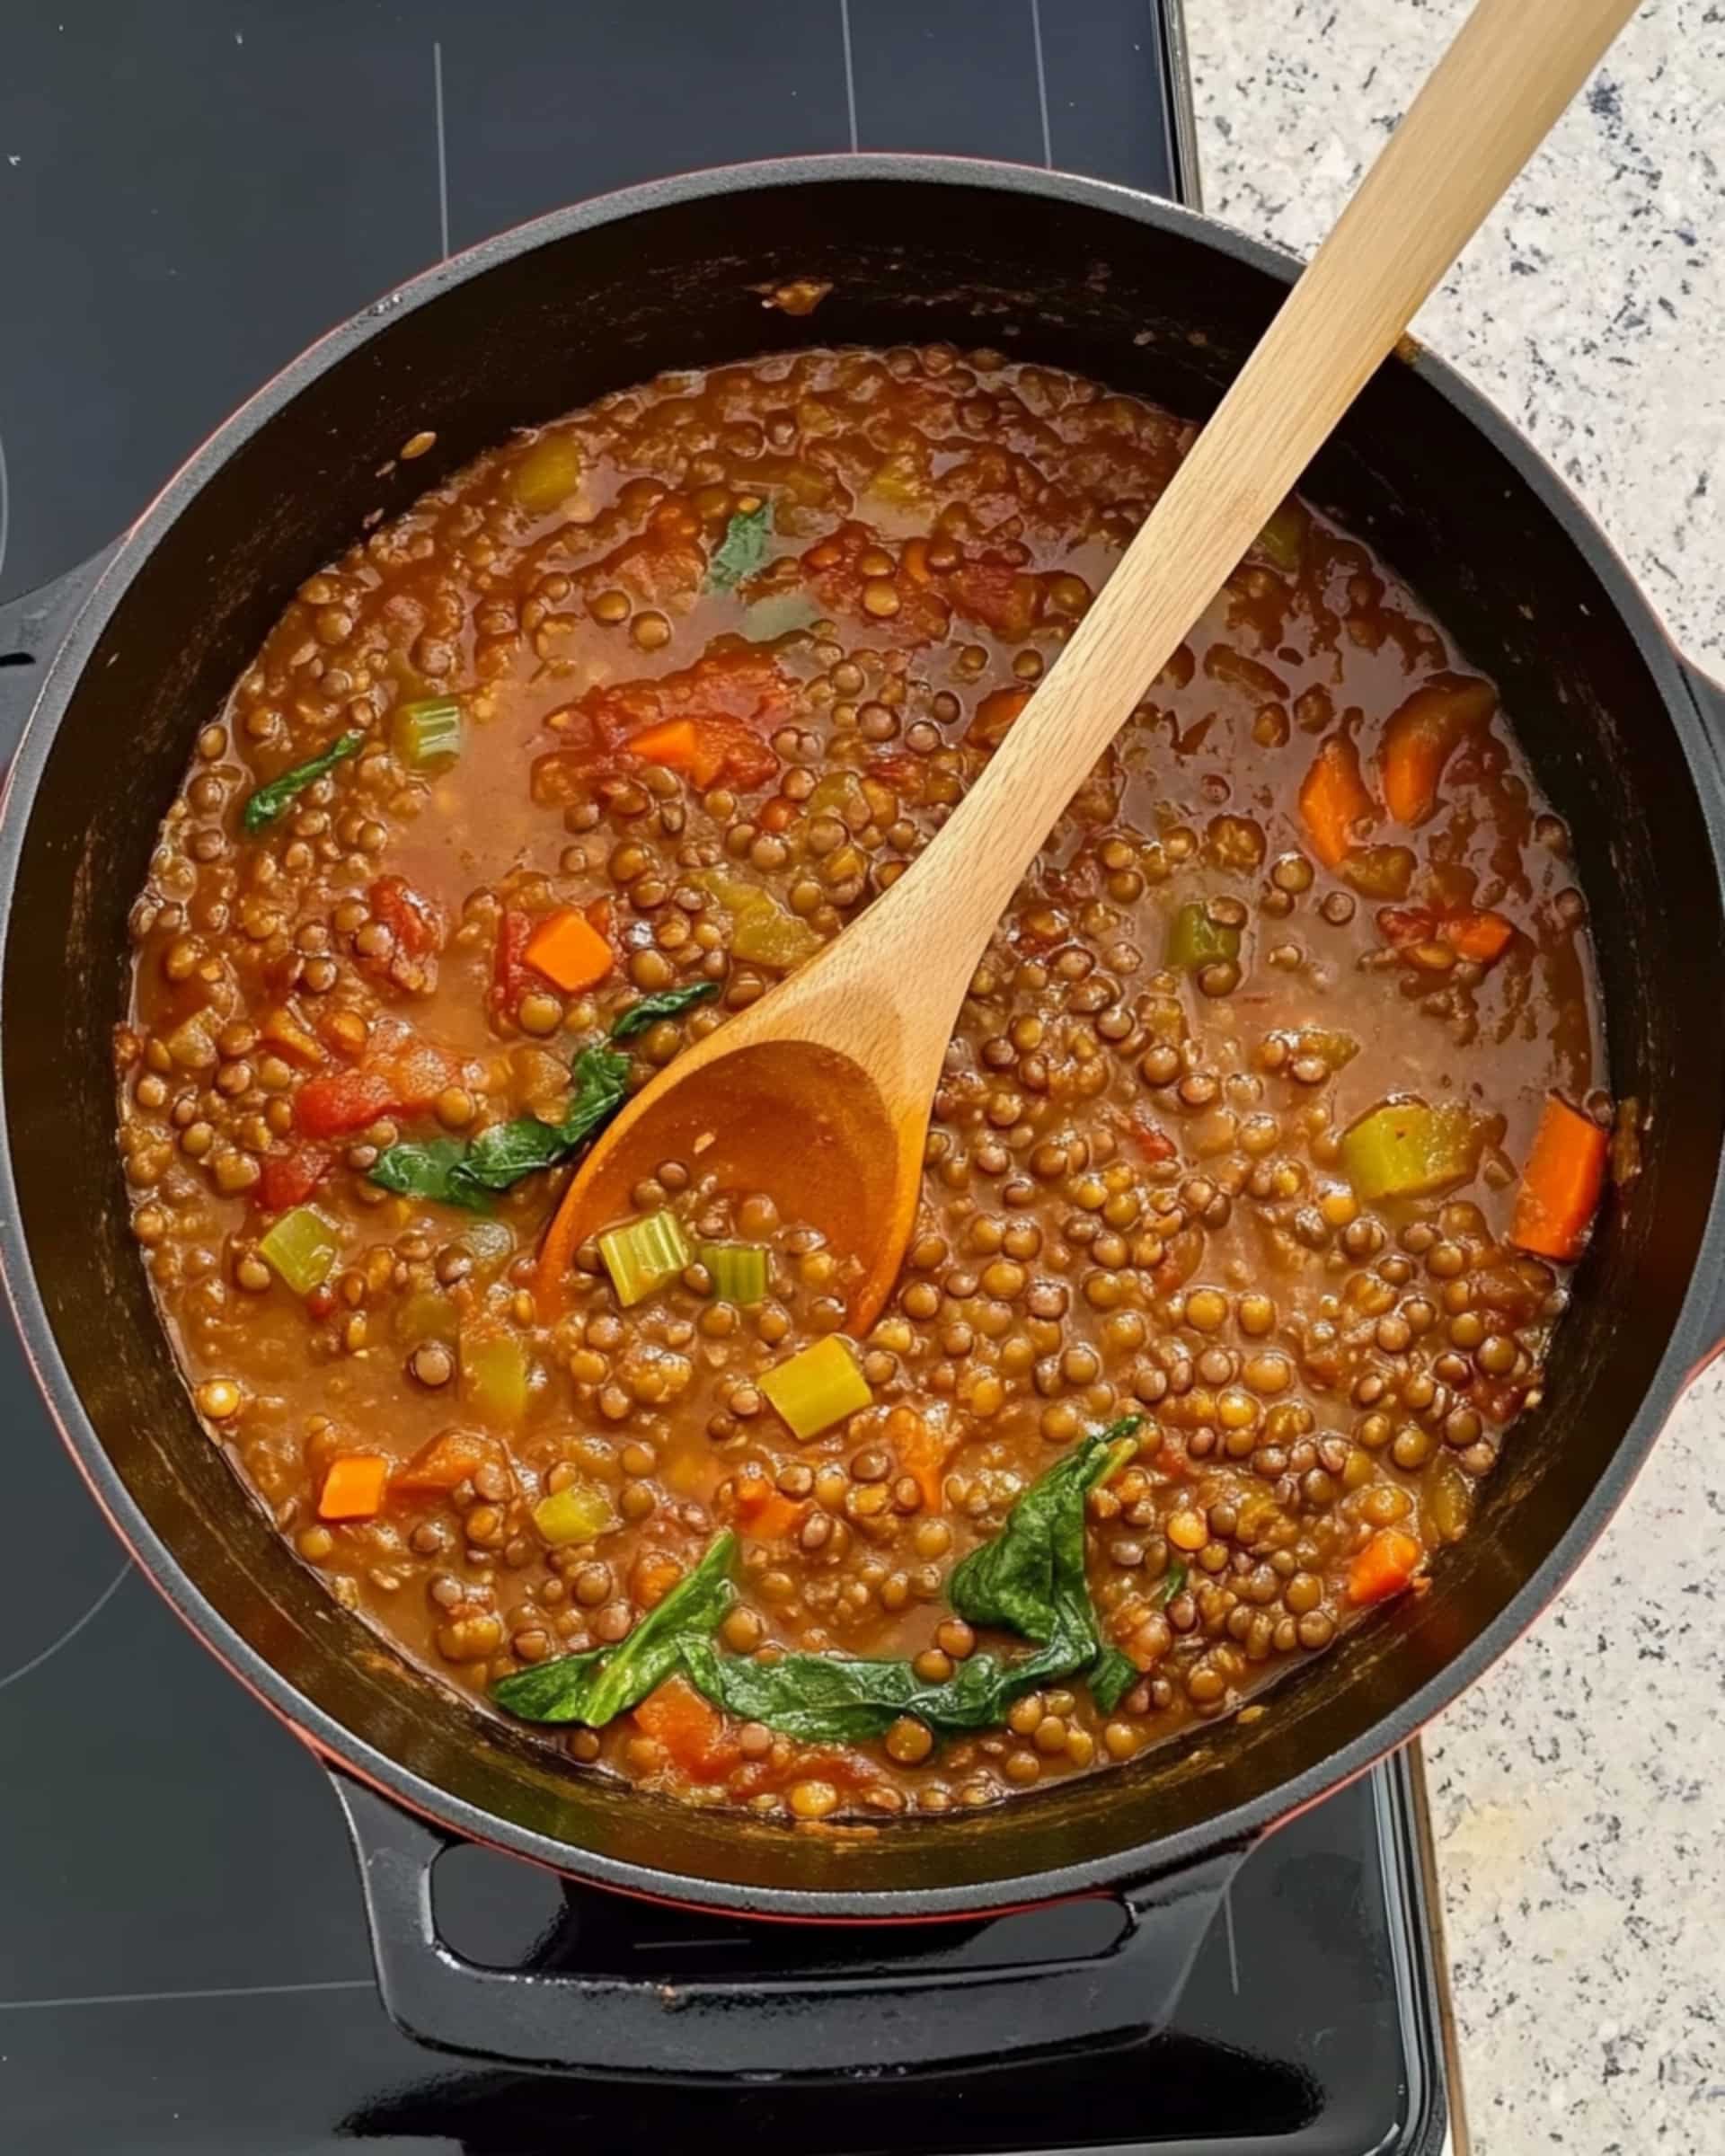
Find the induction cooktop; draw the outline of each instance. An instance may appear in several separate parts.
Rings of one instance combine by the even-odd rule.
[[[524,2073],[424,2050],[394,2029],[378,2002],[353,1860],[321,1767],[189,1638],[127,1560],[72,1471],[8,1328],[0,1336],[0,1416],[7,1459],[6,1617],[0,1628],[0,2148],[9,2156],[322,2156],[359,2143],[394,2153],[665,2151],[745,2135],[798,2156],[1138,2150],[1178,2156],[1422,2156],[1457,2146],[1415,1760],[1403,1755],[1282,1829],[1244,1863],[1219,1908],[1169,2026],[1024,2063],[838,2082],[784,2079],[632,2081]],[[164,0],[151,7],[12,0],[0,71],[0,754],[10,753],[31,699],[34,591],[104,547],[224,413],[317,333],[428,262],[548,208],[670,169],[847,147],[951,150],[1067,167],[1191,201],[1197,188],[1177,15],[1150,0],[636,0],[628,7],[524,0],[387,5],[374,0]],[[511,1966],[554,1926],[564,1962],[650,1983],[854,1961],[891,1979],[891,1935],[759,1928],[578,1892],[495,1853],[461,1849],[438,1867],[439,1922],[473,1958]],[[977,1950],[1036,1956],[1039,1917],[1019,1926]]]

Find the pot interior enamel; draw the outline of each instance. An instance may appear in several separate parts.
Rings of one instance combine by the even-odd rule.
[[[509,432],[654,373],[811,343],[948,340],[1053,362],[1200,417],[1278,303],[1286,269],[1197,218],[1093,183],[935,161],[847,159],[699,176],[576,210],[490,243],[359,318],[287,372],[198,456],[140,525],[50,675],[7,802],[4,839],[9,904],[0,1045],[11,1180],[5,1264],[32,1351],[86,1473],[148,1568],[230,1665],[328,1750],[448,1824],[610,1883],[753,1910],[884,1915],[995,1904],[1147,1872],[1264,1824],[1398,1742],[1508,1641],[1597,1531],[1703,1343],[1685,1292],[1711,1231],[1725,1100],[1725,989],[1715,817],[1653,623],[1600,541],[1483,405],[1429,363],[1392,362],[1368,388],[1308,489],[1407,575],[1469,658],[1493,674],[1544,786],[1573,832],[1580,881],[1592,893],[1615,1089],[1651,1110],[1641,1174],[1626,1205],[1610,1205],[1553,1349],[1547,1401],[1517,1427],[1469,1540],[1442,1559],[1431,1593],[1400,1604],[1269,1696],[1267,1715],[1214,1726],[1136,1764],[962,1818],[816,1836],[672,1806],[585,1774],[417,1674],[332,1600],[251,1502],[190,1410],[130,1239],[114,1149],[110,1032],[122,1005],[128,910],[191,743],[299,580],[456,464]],[[793,278],[831,284],[812,313],[763,303]],[[395,453],[420,428],[437,431],[432,453],[403,466]]]

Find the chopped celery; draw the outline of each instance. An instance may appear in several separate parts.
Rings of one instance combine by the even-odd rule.
[[[534,1523],[544,1540],[553,1547],[593,1541],[618,1524],[609,1495],[597,1485],[577,1481],[544,1498],[533,1510]]]
[[[766,1296],[768,1279],[768,1253],[765,1246],[748,1243],[703,1242],[697,1247],[697,1258],[711,1276],[715,1297],[744,1308],[759,1303]]]
[[[509,1334],[490,1333],[463,1338],[460,1351],[462,1396],[464,1402],[482,1414],[504,1423],[516,1424],[523,1418],[528,1403],[530,1373],[526,1350],[522,1341]]]
[[[409,1349],[431,1340],[452,1346],[456,1341],[459,1330],[458,1312],[449,1296],[437,1290],[424,1289],[411,1294],[397,1306],[392,1328],[397,1343]]]
[[[452,699],[432,699],[402,704],[395,711],[392,730],[394,748],[401,760],[411,768],[425,771],[453,761],[462,752],[463,725],[460,705]]]
[[[849,770],[831,771],[817,782],[804,803],[805,812],[811,817],[826,814],[836,817],[854,832],[862,829],[871,818],[871,808],[859,776]]]
[[[1388,1102],[1368,1112],[1344,1134],[1340,1142],[1340,1162],[1357,1196],[1367,1202],[1426,1196],[1472,1176],[1477,1165],[1482,1135],[1471,1111],[1455,1102],[1435,1108],[1416,1100]]]
[[[822,947],[818,933],[805,921],[771,901],[767,906],[739,916],[733,926],[731,950],[737,957],[783,973],[802,963]]]
[[[1241,947],[1241,930],[1213,922],[1203,902],[1191,902],[1181,907],[1171,924],[1166,949],[1166,965],[1179,970],[1194,971],[1212,962],[1237,960]]]
[[[339,1254],[340,1241],[335,1225],[314,1206],[301,1206],[283,1215],[259,1242],[259,1252],[290,1290],[298,1294],[306,1295],[323,1282]]]
[[[510,489],[517,501],[526,509],[544,513],[558,508],[577,488],[581,479],[581,460],[578,446],[567,436],[549,435],[535,442],[517,463],[510,476]]]
[[[607,1232],[599,1237],[599,1250],[620,1302],[626,1307],[639,1302],[675,1277],[690,1263],[692,1253],[680,1224],[672,1211],[665,1209]]]
[[[821,949],[821,939],[807,922],[793,915],[766,889],[718,868],[696,873],[691,880],[720,903],[732,917],[731,952],[738,958],[780,971],[790,970]]]
[[[872,1403],[872,1393],[850,1349],[839,1337],[830,1335],[792,1356],[761,1378],[758,1388],[797,1437],[805,1440]]]

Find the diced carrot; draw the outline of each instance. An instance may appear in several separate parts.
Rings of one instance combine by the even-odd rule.
[[[666,720],[630,736],[622,746],[632,755],[650,763],[685,773],[703,790],[713,786],[722,776],[747,790],[765,783],[779,768],[776,752],[744,724],[717,717]]]
[[[884,1434],[903,1471],[916,1480],[927,1511],[934,1514],[945,1509],[945,1467],[951,1447],[948,1432],[907,1407],[895,1408],[889,1417]]]
[[[272,1010],[264,1019],[261,1030],[263,1037],[286,1058],[305,1067],[314,1067],[326,1060],[323,1046],[292,1009],[284,1005]]]
[[[394,1089],[380,1070],[339,1070],[307,1080],[296,1096],[294,1107],[296,1125],[309,1137],[346,1135],[372,1123],[395,1105]]]
[[[734,1507],[738,1521],[750,1539],[762,1542],[777,1542],[786,1539],[801,1523],[806,1507],[777,1491],[763,1475],[739,1475],[734,1486]]]
[[[1467,736],[1482,729],[1496,708],[1496,694],[1490,683],[1474,677],[1439,673],[1408,697],[1385,723],[1380,751],[1384,800],[1390,815],[1403,826],[1422,822],[1436,806],[1438,785],[1449,756]]]
[[[496,1439],[476,1432],[451,1428],[429,1440],[391,1479],[391,1494],[431,1495],[449,1492],[486,1465],[499,1462],[502,1449]]]
[[[1438,934],[1463,958],[1488,966],[1502,954],[1516,933],[1514,924],[1503,915],[1490,910],[1452,915],[1442,923]]]
[[[613,969],[614,955],[610,945],[580,912],[571,907],[553,912],[538,923],[526,947],[525,961],[566,993],[573,993],[602,982]]]
[[[1357,1606],[1366,1606],[1385,1600],[1406,1590],[1412,1583],[1424,1554],[1420,1544],[1412,1535],[1393,1527],[1379,1530],[1352,1560],[1349,1568],[1347,1592],[1349,1602]]]
[[[319,1518],[329,1522],[374,1518],[381,1507],[389,1471],[389,1460],[378,1454],[348,1454],[334,1459],[326,1472],[318,1501]]]
[[[705,1782],[721,1779],[741,1759],[740,1745],[729,1733],[724,1716],[680,1676],[669,1679],[637,1704],[632,1715],[640,1729],[663,1747],[674,1765],[693,1780]]]
[[[332,1165],[332,1157],[319,1147],[300,1146],[288,1155],[269,1157],[262,1162],[259,1180],[253,1189],[253,1199],[261,1210],[271,1213],[286,1211],[308,1200]]]
[[[1601,1196],[1609,1148],[1609,1134],[1591,1118],[1553,1096],[1548,1098],[1517,1192],[1509,1240],[1526,1250],[1563,1262],[1578,1256]]]
[[[1298,805],[1314,852],[1326,868],[1337,869],[1355,842],[1356,827],[1375,814],[1375,803],[1362,779],[1357,746],[1349,736],[1338,735],[1324,742],[1299,789]]]

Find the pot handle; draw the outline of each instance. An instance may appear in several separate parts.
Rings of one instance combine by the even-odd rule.
[[[0,605],[0,761],[11,759],[49,667],[119,545],[117,540],[54,580]]]
[[[439,1934],[432,1902],[432,1868],[458,1840],[341,1772],[331,1772],[359,1863],[380,1994],[393,2022],[414,2040],[494,2063],[617,2076],[666,2074],[699,2078],[799,2075],[829,2078],[951,2066],[966,2061],[1140,2040],[1165,2020],[1244,1849],[1225,1851],[1123,1895],[1124,1927],[1107,1950],[1082,1959],[981,1967],[959,1963],[953,1950],[973,1929],[961,1922],[923,1922],[897,1931],[878,1958],[855,1957],[856,1928],[845,1928],[845,1956],[791,1973],[743,1980],[641,1980],[586,1975],[558,1965],[556,1926],[520,1968],[490,1968],[460,1957]],[[569,1895],[605,1893],[568,1884]]]

